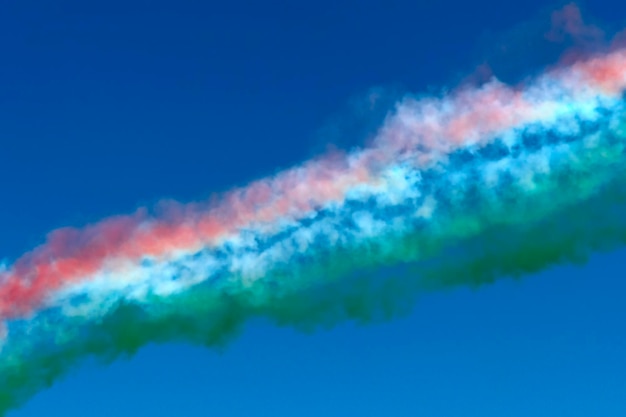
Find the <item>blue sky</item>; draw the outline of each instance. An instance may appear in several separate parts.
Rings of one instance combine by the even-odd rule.
[[[543,2],[461,1],[228,2],[174,1],[35,1],[5,1],[0,8],[0,144],[0,177],[4,196],[0,208],[0,253],[10,260],[41,242],[46,232],[60,226],[80,225],[166,198],[195,200],[289,166],[324,150],[330,142],[346,148],[364,140],[384,114],[385,106],[402,92],[422,93],[460,81],[487,58],[497,75],[508,81],[537,70],[557,57],[559,48],[541,40],[542,19],[560,4]],[[477,290],[461,289],[423,296],[410,314],[388,323],[360,326],[349,323],[309,335],[255,321],[221,353],[185,345],[148,346],[135,357],[104,367],[88,362],[11,416],[172,416],[383,416],[626,416],[626,339],[622,252],[595,256],[586,267],[558,267],[521,281],[505,280]],[[588,3],[583,11],[614,29],[626,20],[626,4]],[[373,110],[363,105],[373,91],[386,98]]]

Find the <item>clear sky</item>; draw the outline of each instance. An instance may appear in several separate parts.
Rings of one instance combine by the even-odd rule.
[[[0,5],[0,175],[2,187],[0,254],[11,260],[40,243],[49,230],[66,225],[78,226],[166,199],[196,200],[297,163],[324,150],[329,143],[346,148],[362,142],[381,119],[389,103],[404,92],[423,93],[460,82],[486,60],[498,77],[511,82],[556,60],[561,49],[542,37],[549,12],[562,4],[537,1],[357,1],[273,2],[143,1],[8,1]],[[517,282],[506,279],[479,289],[462,288],[423,296],[410,312],[389,322],[361,326],[350,323],[309,334],[254,321],[221,352],[180,344],[146,347],[131,359],[108,366],[86,363],[10,416],[290,416],[560,416],[626,416],[626,313],[623,251],[595,256],[584,267],[560,266]],[[609,30],[626,23],[626,3],[589,1],[582,10]],[[373,109],[366,104],[373,93],[383,98]]]

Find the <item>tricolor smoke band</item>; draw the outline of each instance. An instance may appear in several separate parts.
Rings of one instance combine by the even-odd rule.
[[[179,339],[210,345],[218,344],[250,316],[268,317],[281,324],[310,327],[350,318],[365,320],[403,308],[418,291],[453,284],[472,284],[535,271],[557,262],[583,260],[589,251],[609,249],[626,241],[625,199],[626,125],[626,50],[616,50],[549,72],[515,89],[495,81],[439,98],[406,99],[399,103],[368,148],[325,156],[223,195],[217,204],[172,205],[161,215],[138,214],[110,219],[81,230],[66,229],[53,232],[44,245],[27,254],[0,273],[0,321],[4,324],[0,359],[0,413],[15,406],[68,370],[79,359],[92,354],[107,360],[147,343]]]

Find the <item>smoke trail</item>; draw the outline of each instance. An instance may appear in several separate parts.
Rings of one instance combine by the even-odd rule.
[[[348,319],[367,321],[407,311],[418,292],[454,285],[475,285],[506,276],[518,277],[563,262],[582,262],[590,252],[618,247],[626,241],[626,222],[620,214],[625,207],[626,118],[624,96],[626,85],[626,51],[617,49],[546,72],[535,80],[514,88],[495,81],[441,97],[402,100],[380,129],[371,146],[345,154],[329,154],[223,195],[216,204],[173,205],[159,217],[142,210],[130,216],[115,217],[83,229],[62,229],[51,234],[45,243],[0,272],[0,320],[3,324],[0,364],[0,413],[18,405],[62,375],[83,358],[92,355],[106,361],[131,353],[147,343],[183,340],[217,347],[225,342],[249,317],[265,317],[278,324],[310,329]]]

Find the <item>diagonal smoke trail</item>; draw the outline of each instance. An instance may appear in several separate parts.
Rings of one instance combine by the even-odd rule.
[[[451,285],[473,285],[541,270],[558,262],[582,262],[591,251],[614,249],[626,241],[625,207],[626,85],[626,50],[615,50],[548,71],[533,81],[514,88],[494,80],[478,88],[466,89],[440,97],[401,100],[370,146],[345,154],[329,154],[223,195],[218,203],[179,205],[160,218],[141,210],[134,215],[112,218],[83,229],[64,229],[53,232],[45,243],[0,272],[0,317],[3,327],[0,361],[0,413],[18,405],[65,373],[81,359],[91,354],[108,361],[148,343],[180,339],[212,346],[222,344],[250,317],[266,317],[280,324],[307,328],[330,325],[345,319],[369,320],[405,309],[417,293]]]

